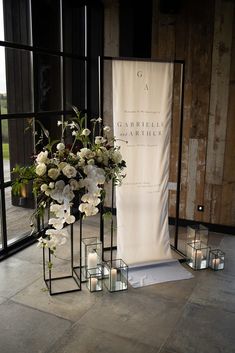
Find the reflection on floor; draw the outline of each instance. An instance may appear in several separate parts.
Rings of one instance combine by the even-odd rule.
[[[0,263],[0,331],[1,353],[121,353],[191,353],[195,352],[206,353],[216,352],[235,353],[235,338],[234,334],[235,316],[235,236],[211,233],[210,242],[219,246],[226,254],[225,270],[215,272],[209,269],[200,271],[193,271],[184,264],[184,266],[195,275],[193,279],[165,283],[137,289],[129,288],[128,292],[110,293],[106,291],[95,293],[88,292],[84,283],[82,292],[73,293],[50,297],[42,280],[42,260],[41,251],[34,245]],[[89,219],[84,222],[84,236],[90,236],[98,234],[97,219]],[[66,248],[61,248],[59,256],[64,260],[57,259],[62,267],[68,257]],[[78,226],[76,225],[74,234],[76,245],[79,240]],[[109,236],[107,224],[106,243]]]

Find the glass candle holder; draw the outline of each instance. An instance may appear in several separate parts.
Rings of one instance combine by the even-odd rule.
[[[213,249],[215,250],[211,250],[209,254],[209,267],[214,270],[216,271],[218,270],[222,270],[224,269],[225,257],[225,253],[219,249]]]
[[[86,285],[90,292],[95,292],[102,291],[103,289],[103,281],[102,270],[101,270],[97,268],[93,268],[95,269],[91,269],[87,270],[87,280]]]
[[[98,238],[94,237],[89,237],[91,238],[84,238],[82,241],[82,260],[81,258],[82,266],[82,280],[85,281],[88,279],[87,272],[88,270],[93,271],[94,274],[96,274],[96,269],[98,269],[102,270],[102,243]]]
[[[195,241],[197,242],[192,242],[187,244],[187,258],[188,258],[187,262],[190,267],[196,270],[208,268],[209,257],[209,253],[210,249],[207,245],[200,241]]]
[[[200,242],[201,242],[207,245],[208,244],[209,234],[208,227],[207,229],[204,225],[198,224],[200,225],[193,225],[187,226],[187,243]]]
[[[119,259],[116,259],[112,261],[108,261],[103,264],[103,272],[104,282],[106,287],[110,292],[114,292],[126,290],[128,289],[128,267],[123,260]]]

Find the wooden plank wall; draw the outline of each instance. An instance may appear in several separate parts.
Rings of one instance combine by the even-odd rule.
[[[159,11],[160,0],[153,0],[152,35],[152,58],[167,60],[176,59],[185,61],[185,89],[181,183],[180,218],[231,226],[235,226],[235,81],[235,5],[233,0],[181,0],[178,12],[174,14],[170,13],[164,14]],[[105,55],[118,56],[119,41],[118,34],[118,0],[104,0],[105,18]],[[174,112],[172,124],[170,181],[177,182],[178,141],[179,135],[179,84],[179,67],[176,67],[175,73],[174,106]],[[175,209],[176,195],[175,191],[170,191],[170,200],[169,204],[170,216],[175,217]],[[105,110],[104,115],[107,123],[111,123],[110,119],[112,108],[110,98],[105,103]],[[204,212],[198,212],[197,205],[204,205]]]
[[[181,184],[180,218],[231,226],[235,226],[235,94],[235,25],[234,4],[233,0],[214,0],[182,1],[178,12],[174,14],[163,14],[159,12],[159,0],[154,0],[153,15],[152,48],[152,57],[160,59],[177,59],[185,61],[185,93]],[[178,125],[178,107],[175,101],[172,135],[170,182],[176,182],[178,146],[178,134],[174,128]],[[170,215],[175,216],[175,191],[170,191]],[[204,205],[204,212],[198,212],[197,205]]]

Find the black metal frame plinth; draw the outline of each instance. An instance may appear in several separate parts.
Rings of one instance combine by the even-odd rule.
[[[74,266],[74,243],[73,224],[70,225],[70,234],[71,240],[70,249],[71,253],[70,264],[70,271],[71,271],[69,275],[63,276],[53,277],[52,273],[52,269],[49,265],[48,269],[48,273],[49,275],[47,279],[46,272],[46,266],[48,266],[46,263],[46,257],[45,252],[48,251],[48,260],[50,264],[52,256],[52,251],[49,249],[45,249],[45,247],[43,247],[43,275],[44,281],[48,289],[50,295],[56,295],[80,291],[82,290],[81,273],[81,236],[82,238],[81,229],[81,214],[80,216],[80,241],[79,245],[80,249],[79,248],[80,254],[79,253],[80,261],[80,266]],[[72,279],[75,283],[77,287],[78,288],[73,288],[65,290],[59,291],[53,291],[53,283],[60,281],[66,280],[68,279]]]

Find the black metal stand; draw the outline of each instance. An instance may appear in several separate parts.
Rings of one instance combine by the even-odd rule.
[[[111,202],[111,206],[110,210],[112,215],[110,227],[110,237],[111,235],[110,243],[110,247],[105,247],[104,244],[104,233],[103,214],[104,214],[103,205],[102,206],[100,209],[100,213],[101,217],[100,222],[100,239],[103,245],[102,248],[102,259],[104,262],[104,252],[110,251],[110,260],[112,263],[113,259],[113,250],[116,250],[117,248],[118,247],[113,245],[114,239],[114,223],[113,219],[114,211],[114,180],[112,179],[111,201]]]
[[[53,265],[51,266],[52,253],[50,249],[43,248],[43,275],[44,281],[49,291],[50,295],[55,295],[67,293],[72,292],[81,291],[81,236],[82,238],[81,229],[80,225],[80,249],[79,248],[80,254],[79,253],[80,261],[80,266],[76,267],[74,265],[74,240],[73,223],[70,227],[70,236],[71,240],[70,249],[70,267],[69,274],[64,276],[53,277]],[[63,290],[55,290],[52,286],[59,282],[64,283],[64,287],[68,285],[69,280],[73,284],[72,288]],[[48,251],[48,265],[46,259],[46,251]],[[48,268],[48,276],[46,275],[47,271]],[[81,215],[80,217],[80,223],[81,225]],[[73,287],[75,282],[75,288]]]

